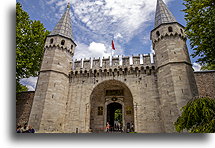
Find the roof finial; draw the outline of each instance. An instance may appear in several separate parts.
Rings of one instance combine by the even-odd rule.
[[[68,2],[67,7],[68,8],[70,8],[70,2]]]

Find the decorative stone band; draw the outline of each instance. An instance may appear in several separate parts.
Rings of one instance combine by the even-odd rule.
[[[62,74],[66,76],[67,77],[69,77],[69,73],[67,74],[59,71],[51,70],[42,70],[40,71],[39,72],[39,73],[44,72],[52,72]]]
[[[184,63],[188,65],[192,66],[192,64],[188,62],[184,61],[180,61],[182,62],[169,62],[164,64],[157,67],[157,70],[162,67],[170,64],[177,64]]]
[[[170,23],[165,23],[161,24],[157,27],[152,30],[150,36],[150,38],[152,41],[154,47],[154,44],[165,37],[177,37],[175,36],[182,38],[184,40],[186,40],[186,36],[184,28],[185,27],[177,22],[174,22]]]
[[[53,45],[49,45],[45,46],[45,48],[46,50],[51,49],[57,47],[58,47],[58,49],[66,50],[68,54],[70,54],[72,57],[74,55],[73,51],[71,49],[59,44],[55,44],[57,45],[54,44]]]
[[[95,77],[93,78],[100,77],[118,77],[122,76],[131,75],[138,77],[141,75],[148,75],[155,74],[156,72],[155,64],[150,66],[140,66],[132,67],[134,66],[126,67],[120,67],[122,66],[115,68],[101,69],[97,69],[79,70],[71,71],[70,74],[70,78],[84,78]]]
[[[157,42],[165,37],[176,37],[177,36],[181,38],[186,41],[187,37],[186,39],[186,36],[180,33],[174,32],[175,33],[171,33],[161,34],[157,39],[156,37],[153,41],[152,39],[153,44]]]

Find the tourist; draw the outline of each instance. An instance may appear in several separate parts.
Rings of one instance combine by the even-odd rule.
[[[29,125],[28,128],[27,133],[35,133],[35,129],[31,128],[33,127]]]
[[[27,124],[26,122],[22,128],[21,129],[22,134],[23,133],[27,133],[28,132],[27,128]]]
[[[106,127],[106,132],[109,132],[110,130],[110,126],[109,122],[107,122]]]
[[[20,124],[18,127],[17,125],[16,132],[17,133],[22,133]]]
[[[131,132],[134,132],[134,123],[132,121],[131,126]]]

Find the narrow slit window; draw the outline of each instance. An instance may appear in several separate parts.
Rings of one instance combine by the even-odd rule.
[[[50,44],[53,44],[54,39],[52,37],[50,40]]]
[[[157,37],[161,36],[160,35],[160,32],[158,30],[156,33]]]
[[[172,27],[168,27],[168,30],[169,32],[173,32],[173,28]]]
[[[61,45],[65,45],[65,40],[62,40],[61,43]]]

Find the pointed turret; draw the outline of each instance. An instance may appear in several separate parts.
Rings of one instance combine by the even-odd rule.
[[[189,55],[186,43],[186,36],[184,28],[181,24],[178,23],[172,14],[168,9],[165,3],[161,0],[157,0],[157,5],[155,17],[155,28],[151,32],[151,37],[153,48],[155,52],[156,56],[155,56],[157,76],[158,90],[160,98],[161,106],[161,116],[163,117],[164,129],[165,132],[175,132],[175,128],[173,123],[176,121],[176,117],[180,115],[181,111],[179,110],[185,105],[186,105],[189,100],[199,94],[197,89],[191,62],[190,61]]]
[[[46,47],[58,46],[62,48],[67,50],[73,57],[75,48],[77,46],[73,39],[72,30],[72,24],[70,14],[70,4],[68,3],[65,13],[64,13],[59,21],[51,33],[47,36],[45,46]]]
[[[65,12],[57,24],[54,29],[50,34],[50,36],[57,35],[59,35],[73,40],[72,29],[71,19],[70,14],[70,5],[68,2],[67,8]]]
[[[40,70],[38,79],[37,86],[34,98],[34,102],[31,110],[31,114],[29,120],[29,125],[32,125],[35,129],[41,133],[40,131],[52,132],[53,131],[63,131],[64,125],[64,116],[66,113],[66,109],[65,105],[67,104],[67,96],[69,89],[68,89],[70,81],[69,74],[72,67],[72,57],[73,57],[76,45],[72,38],[72,32],[69,3],[65,12],[60,20],[50,35],[47,36],[45,43],[44,50],[44,54]]]
[[[155,16],[155,26],[154,26],[155,28],[159,26],[161,24],[168,23],[177,22],[175,18],[168,8],[167,7],[165,3],[164,4],[163,0],[157,0],[157,4]]]

